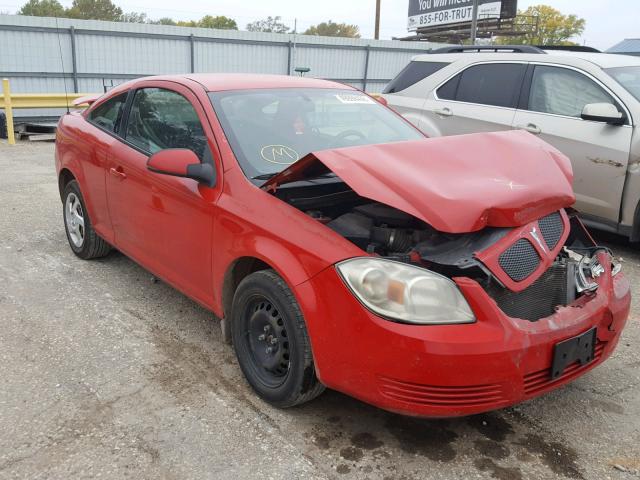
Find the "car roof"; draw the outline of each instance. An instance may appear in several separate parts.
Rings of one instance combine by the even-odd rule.
[[[179,82],[185,79],[189,79],[199,83],[208,92],[253,89],[290,88],[318,88],[341,89],[349,89],[356,90],[352,86],[328,80],[324,80],[311,77],[307,77],[280,75],[257,74],[241,73],[197,73],[195,74],[174,75],[149,77],[137,80],[147,80],[151,79],[175,81]]]
[[[571,63],[572,60],[581,60],[589,62],[601,68],[608,68],[630,66],[640,66],[640,57],[636,57],[628,55],[622,55],[602,53],[562,51],[546,51],[546,54],[501,52],[480,52],[458,53],[428,54],[423,54],[415,56],[412,61],[439,62],[453,62],[463,60],[471,62],[497,60],[518,61],[531,61],[561,63]]]

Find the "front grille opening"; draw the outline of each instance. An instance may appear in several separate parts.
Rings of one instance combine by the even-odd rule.
[[[564,226],[562,218],[559,212],[555,212],[543,218],[538,221],[538,222],[541,233],[549,249],[552,250],[556,247],[564,231]]]
[[[514,281],[519,282],[530,276],[538,267],[540,263],[540,258],[537,252],[529,240],[521,238],[499,256],[499,265],[510,278]]]
[[[520,292],[514,292],[499,285],[495,282],[491,282],[485,289],[489,295],[495,300],[501,310],[508,316],[532,321],[536,321],[554,314],[557,306],[566,306],[575,300],[575,276],[573,265],[565,262],[555,262],[545,273],[526,289]]]

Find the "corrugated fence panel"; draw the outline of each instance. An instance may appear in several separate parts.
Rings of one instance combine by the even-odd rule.
[[[364,78],[364,72],[365,58],[366,54],[364,49],[344,49],[320,48],[305,46],[298,46],[295,50],[295,67],[311,67],[310,75],[316,77],[324,78],[347,79],[355,79]]]
[[[377,94],[413,56],[443,45],[438,44],[294,35],[126,23],[10,15],[0,15],[0,77],[9,77],[13,92],[62,93],[66,84],[68,92],[98,93],[137,76],[197,72],[217,72],[293,74],[296,67],[307,67],[311,69],[307,76],[334,79]],[[53,110],[16,111],[18,117],[55,115]]]
[[[71,71],[72,65],[70,38],[67,30],[61,30],[59,35],[55,33],[7,30],[3,30],[0,23],[0,72],[20,71],[25,72],[62,72],[61,53],[65,68]]]
[[[188,41],[181,39],[174,40],[134,37],[85,35],[76,35],[77,64],[79,72],[96,73],[130,73],[150,75],[157,74],[190,73],[190,47]]]
[[[196,72],[264,73],[269,74],[287,74],[287,68],[288,48],[284,46],[271,45],[267,44],[263,45],[223,43],[214,43],[210,41],[199,41],[194,44]]]

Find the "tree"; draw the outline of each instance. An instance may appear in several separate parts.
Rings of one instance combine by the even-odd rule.
[[[169,25],[174,26],[176,25],[176,21],[171,18],[167,17],[163,17],[157,20],[151,20],[148,22],[152,24],[163,25]]]
[[[113,21],[119,21],[123,15],[123,11],[109,0],[73,0],[72,7],[66,11],[66,16],[71,18],[100,20]]]
[[[18,12],[19,15],[24,15],[46,17],[65,17],[65,8],[56,0],[30,0],[22,6]]]
[[[147,17],[146,13],[142,12],[128,12],[121,15],[119,21],[123,22],[134,23],[151,23]]]
[[[574,15],[564,15],[559,11],[552,7],[547,5],[530,6],[527,10],[518,12],[519,16],[529,17],[533,16],[538,18],[538,28],[536,32],[532,32],[518,37],[498,37],[496,43],[503,44],[556,45],[576,45],[570,39],[581,35],[585,29],[586,21]],[[516,18],[516,25],[523,25],[527,22],[528,18]]]
[[[277,16],[273,17],[270,16],[265,19],[255,21],[247,24],[246,29],[252,32],[263,32],[282,33],[286,33],[292,29],[281,22],[281,17]]]
[[[200,19],[197,23],[197,27],[210,28],[221,29],[238,30],[236,21],[228,17],[224,16],[216,16],[206,15]]]
[[[303,34],[308,35],[339,37],[360,38],[359,26],[342,23],[336,23],[330,20],[327,22],[323,22],[317,25],[309,27]]]

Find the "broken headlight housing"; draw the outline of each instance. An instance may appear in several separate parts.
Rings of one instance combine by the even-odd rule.
[[[361,303],[374,313],[386,318],[413,324],[454,324],[471,323],[475,321],[475,317],[467,302],[454,282],[444,276],[422,268],[390,260],[363,257],[350,259],[337,264],[336,268],[343,279]]]

